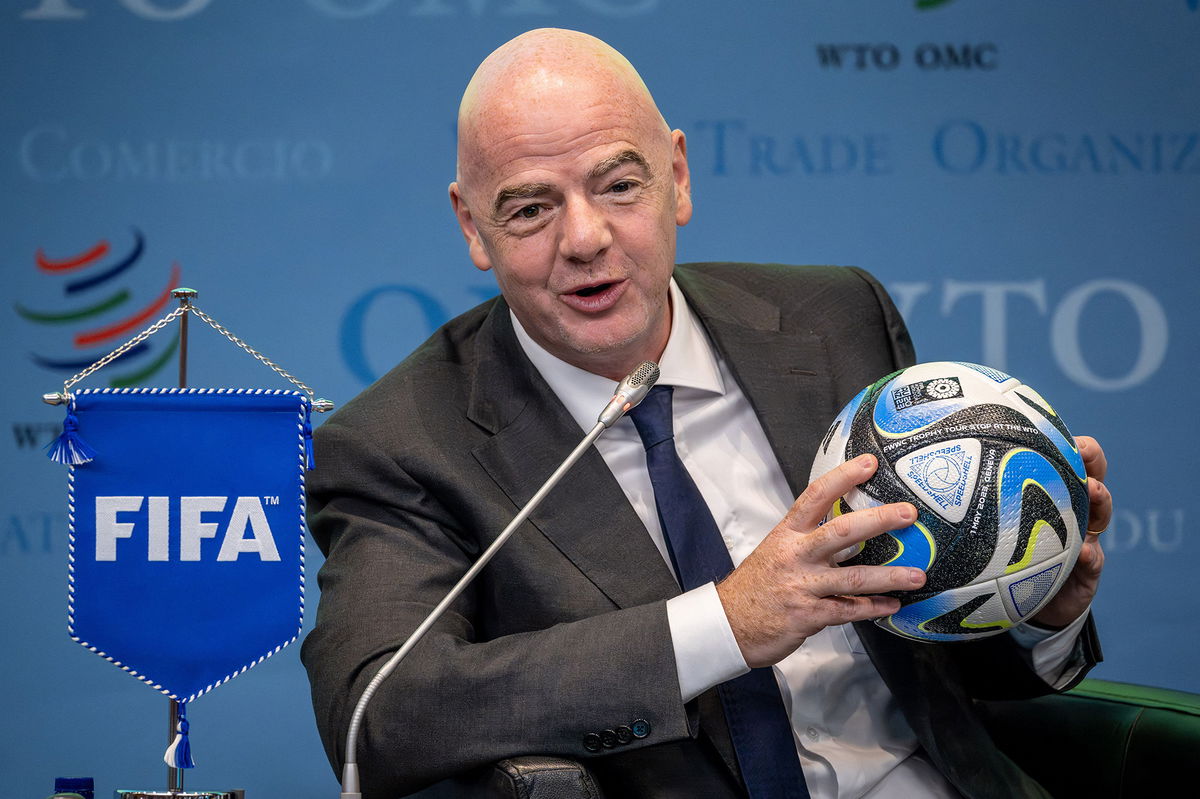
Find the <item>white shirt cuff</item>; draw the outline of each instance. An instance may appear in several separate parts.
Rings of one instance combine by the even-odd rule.
[[[667,601],[666,607],[676,662],[682,700],[686,703],[710,688],[749,671],[726,616],[714,583],[708,583]]]
[[[1072,658],[1076,649],[1076,642],[1090,612],[1090,606],[1078,618],[1061,630],[1055,631],[1040,629],[1028,624],[1020,624],[1011,631],[1011,635],[1020,646],[1030,650],[1033,668],[1040,678],[1053,687],[1059,689],[1069,684],[1083,666],[1083,662],[1075,662]]]

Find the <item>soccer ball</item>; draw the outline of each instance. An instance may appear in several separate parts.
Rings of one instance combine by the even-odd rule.
[[[1007,374],[974,363],[927,362],[893,373],[862,390],[838,415],[822,442],[812,470],[813,480],[858,454],[871,453],[880,461],[876,475],[835,502],[826,521],[849,511],[905,500],[917,506],[918,520],[910,527],[877,536],[838,556],[842,565],[904,565],[926,569],[928,582],[919,590],[892,593],[903,602],[900,611],[875,622],[900,636],[926,641],[974,640],[1003,632],[1038,612],[1062,586],[1077,560],[1088,519],[1087,476],[1072,436],[1049,404],[1035,391]]]

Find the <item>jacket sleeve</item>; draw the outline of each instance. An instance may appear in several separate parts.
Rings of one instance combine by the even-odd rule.
[[[681,702],[663,601],[620,610],[579,576],[577,585],[564,576],[554,585],[532,585],[529,580],[554,580],[554,572],[530,568],[528,574],[506,574],[503,588],[493,572],[505,566],[499,557],[453,605],[380,688],[366,710],[356,750],[365,796],[395,796],[506,757],[538,753],[584,758],[594,755],[583,744],[584,734],[644,720],[650,733],[621,746],[622,752],[695,734],[695,716]],[[336,416],[316,432],[316,469],[309,476],[310,528],[327,559],[320,572],[321,601],[316,624],[300,653],[309,674],[318,727],[331,764],[340,771],[352,709],[371,678],[467,570],[482,549],[475,509],[454,506],[438,480],[418,480],[383,449],[384,434],[369,435],[338,423]],[[520,618],[532,602],[541,617],[559,620],[543,628],[512,631],[496,620],[500,616]],[[549,546],[535,530],[517,532],[507,547]],[[446,476],[446,482],[472,483],[471,475]],[[437,457],[424,460],[422,470],[437,471]],[[506,603],[515,609],[511,614],[493,606]],[[506,511],[499,528],[514,514]],[[488,494],[475,484],[474,494]]]

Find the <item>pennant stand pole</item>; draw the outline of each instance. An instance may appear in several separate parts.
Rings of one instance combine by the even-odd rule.
[[[180,287],[172,291],[172,296],[178,300],[182,311],[179,321],[179,329],[178,368],[179,372],[178,387],[182,389],[187,388],[188,348],[188,323],[192,300],[199,293],[193,289]],[[168,746],[174,741],[180,724],[180,706],[178,701],[172,697],[169,701],[168,718]],[[177,795],[182,794],[184,787],[184,770],[170,764],[167,770],[167,783],[169,793]]]
[[[184,769],[173,765],[167,765],[167,789],[165,793],[141,791],[116,791],[116,799],[244,799],[243,791],[231,792],[220,791],[184,792]],[[179,301],[178,389],[187,389],[188,355],[188,323],[192,308],[191,302],[198,294],[197,290],[181,287],[172,291],[172,296]],[[168,711],[168,752],[177,748],[181,735],[186,743],[187,723],[182,717],[180,701],[170,697]],[[190,765],[190,753],[184,756]]]

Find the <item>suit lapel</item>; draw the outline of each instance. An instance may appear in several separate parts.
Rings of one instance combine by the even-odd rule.
[[[473,451],[474,457],[517,507],[523,507],[585,435],[524,354],[514,335],[507,305],[500,299],[493,307],[477,338],[476,367],[468,417],[495,434]],[[619,607],[632,607],[676,595],[680,590],[663,559],[598,451],[592,446],[530,517],[530,522]]]
[[[682,265],[674,272],[679,285],[754,409],[794,494],[807,485],[810,462],[835,408],[827,352],[820,339],[795,321],[783,317],[778,307],[709,274]],[[467,416],[494,435],[472,451],[475,459],[517,507],[523,507],[584,434],[522,351],[513,332],[507,305],[498,299],[477,337],[475,374]],[[601,455],[591,447],[529,520],[618,607],[631,607],[678,595],[679,587]],[[702,724],[731,773],[738,774],[734,752],[723,723]],[[723,717],[713,691],[700,698],[708,719]]]
[[[756,412],[791,489],[798,494],[808,483],[808,470],[818,442],[835,410],[827,351],[819,338],[796,321],[782,317],[779,307],[700,270],[681,265],[674,276]],[[512,329],[508,306],[500,299],[494,304],[477,337],[475,369],[468,417],[494,435],[472,452],[475,458],[518,508],[523,507],[584,434],[521,350]],[[679,594],[679,587],[602,457],[591,447],[529,520],[619,607],[630,607]]]
[[[676,268],[675,278],[754,409],[794,496],[799,494],[808,483],[808,473],[819,442],[837,411],[827,350],[820,338],[804,327],[803,320],[783,317],[779,307],[734,285],[684,264]]]

